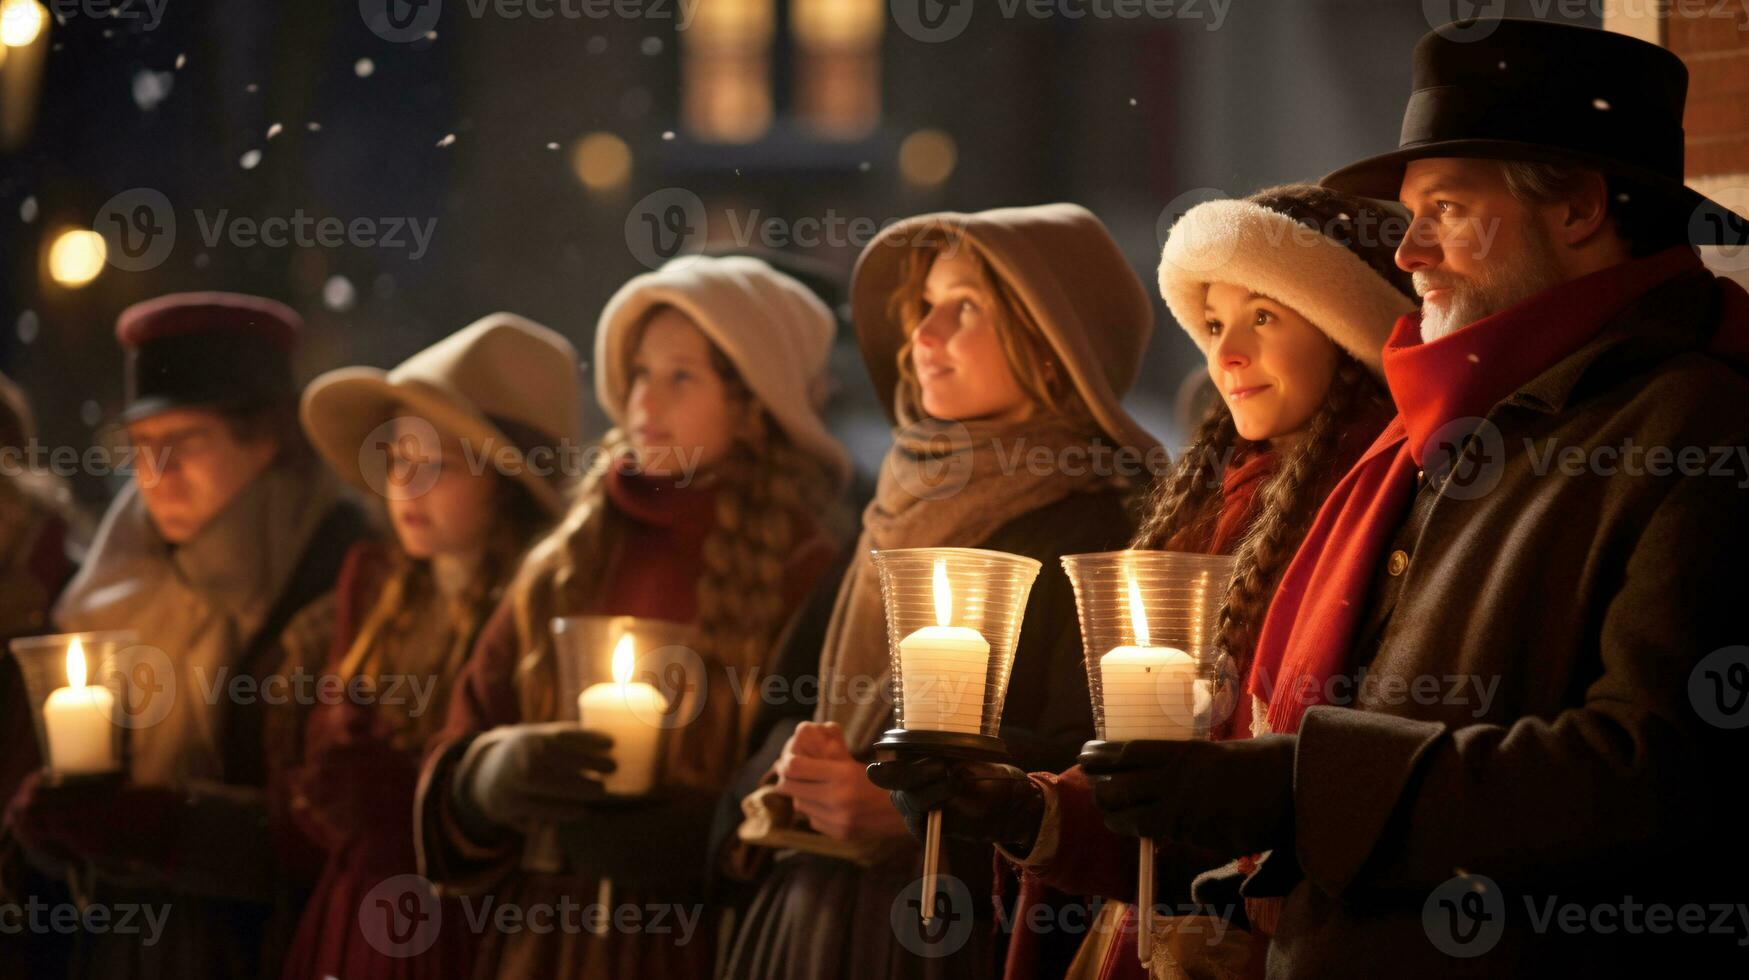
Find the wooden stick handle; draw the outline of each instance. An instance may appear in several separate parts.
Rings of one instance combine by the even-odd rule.
[[[922,896],[921,915],[923,923],[927,925],[932,920],[935,903],[940,856],[942,815],[941,810],[931,810],[927,817],[922,887]]]
[[[1154,867],[1155,845],[1153,840],[1144,838],[1140,842],[1139,854],[1140,860],[1137,896],[1138,906],[1138,922],[1137,953],[1144,968],[1151,964],[1153,956],[1153,925],[1155,871]]]

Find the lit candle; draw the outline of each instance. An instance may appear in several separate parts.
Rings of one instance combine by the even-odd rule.
[[[632,638],[629,633],[622,636],[615,649],[612,666],[614,682],[591,685],[579,697],[579,720],[583,727],[609,735],[613,740],[612,756],[617,769],[603,778],[604,789],[611,794],[633,796],[649,793],[654,783],[660,732],[658,721],[666,711],[666,700],[653,685],[630,681],[634,664]]]
[[[121,768],[113,724],[114,695],[104,686],[87,684],[87,664],[80,640],[74,637],[65,656],[68,686],[52,690],[43,708],[43,720],[47,737],[50,771],[64,774],[89,774],[115,772]]]
[[[899,644],[905,724],[907,730],[947,731],[974,734],[981,733],[991,646],[977,630],[951,625],[953,603],[944,559],[934,560],[933,595],[938,625],[920,628],[902,639]]]
[[[1137,643],[1115,647],[1100,658],[1106,740],[1182,740],[1196,737],[1196,718],[1207,711],[1211,694],[1207,681],[1198,678],[1197,660],[1177,648],[1151,646],[1148,620],[1134,573],[1129,577],[1129,605]]]

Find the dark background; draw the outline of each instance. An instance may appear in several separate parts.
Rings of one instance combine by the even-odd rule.
[[[510,309],[561,330],[588,356],[600,306],[623,281],[645,270],[625,233],[646,195],[668,188],[696,194],[709,211],[709,239],[718,246],[756,219],[887,222],[910,214],[1071,200],[1105,219],[1152,294],[1163,217],[1210,193],[1237,196],[1268,184],[1309,178],[1396,143],[1413,42],[1430,27],[1429,4],[1405,0],[1186,0],[1169,20],[1005,16],[998,0],[980,0],[959,36],[931,44],[907,34],[883,0],[874,3],[878,34],[847,53],[809,47],[790,19],[797,0],[773,0],[768,38],[711,65],[770,97],[771,122],[746,142],[702,140],[683,103],[700,69],[673,17],[600,18],[556,14],[545,20],[444,0],[433,37],[397,44],[372,31],[357,0],[164,0],[159,24],[136,2],[133,16],[90,17],[104,2],[62,3],[73,14],[49,25],[34,94],[7,78],[0,115],[10,128],[31,113],[35,124],[0,157],[0,367],[32,395],[44,444],[86,447],[120,400],[120,356],[111,336],[115,315],[130,302],[179,289],[232,289],[282,298],[309,318],[299,366],[303,379],[346,362],[390,365],[488,311]],[[137,187],[161,191],[176,216],[175,244],[161,265],[136,272],[110,266],[83,288],[61,286],[45,273],[48,242],[65,227],[92,227],[106,201]],[[203,242],[202,221],[289,217],[437,221],[428,252],[414,260],[411,247],[241,247]],[[1178,445],[1173,395],[1199,358],[1156,297],[1157,331],[1130,406],[1146,425]],[[847,329],[839,337],[833,422],[865,471],[876,463],[888,437]],[[612,133],[630,150],[630,174],[615,187],[586,188],[571,164],[575,144],[589,133]],[[907,137],[922,129],[946,133],[958,156],[949,177],[935,185],[908,180],[898,160]],[[863,242],[841,225],[837,240],[797,250],[847,274]],[[865,128],[849,135],[820,132],[818,105],[864,106]],[[99,504],[110,488],[89,475],[75,481],[81,498]],[[1528,2],[1506,5],[1518,14],[1550,13]],[[694,82],[694,97],[727,90]],[[22,72],[16,51],[0,73]]]

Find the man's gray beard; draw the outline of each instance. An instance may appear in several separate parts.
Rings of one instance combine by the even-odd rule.
[[[1424,343],[1441,339],[1477,321],[1506,309],[1563,281],[1563,277],[1555,260],[1552,243],[1539,225],[1527,226],[1523,250],[1516,256],[1499,256],[1484,266],[1486,274],[1479,280],[1454,281],[1441,310],[1423,304],[1420,328]],[[1414,276],[1417,294],[1424,291],[1421,273]]]

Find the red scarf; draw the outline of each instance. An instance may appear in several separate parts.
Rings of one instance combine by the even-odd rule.
[[[1269,704],[1267,719],[1270,731],[1294,733],[1306,708],[1319,703],[1326,680],[1345,668],[1378,562],[1411,506],[1424,448],[1439,428],[1456,419],[1483,416],[1502,399],[1596,337],[1609,319],[1653,287],[1701,267],[1691,248],[1677,247],[1563,283],[1433,342],[1421,342],[1419,312],[1399,318],[1382,354],[1386,380],[1400,413],[1333,490],[1283,577],[1259,637],[1247,689]],[[1727,354],[1749,351],[1749,300],[1737,285],[1721,279],[1725,294],[1724,321],[1710,349]]]

